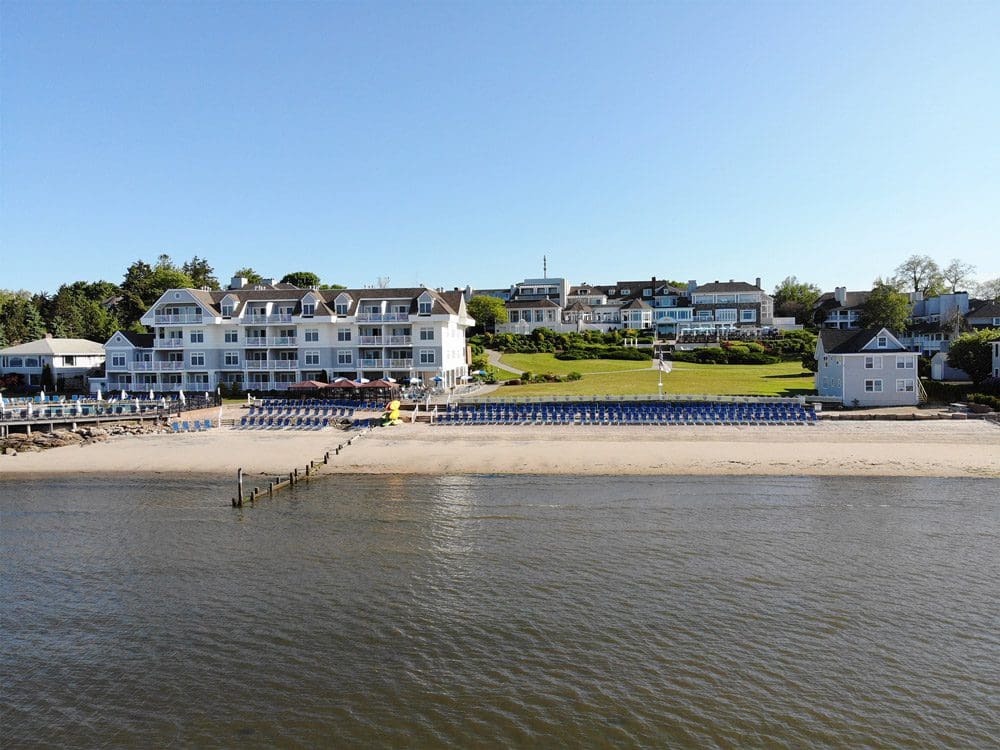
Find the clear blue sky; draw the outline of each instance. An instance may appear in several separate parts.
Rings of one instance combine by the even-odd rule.
[[[864,288],[913,252],[974,262],[981,278],[1000,276],[1000,2],[975,3],[617,3],[23,2],[3,0],[2,13],[2,161],[0,165],[0,288],[47,289],[77,279],[117,281],[135,259],[206,257],[223,281],[245,264],[267,276],[312,269],[327,282],[359,286],[388,275],[393,285],[496,286],[540,274],[542,254],[549,256],[549,274],[592,283],[647,277],[710,280],[761,276],[768,289],[789,274],[820,285]]]

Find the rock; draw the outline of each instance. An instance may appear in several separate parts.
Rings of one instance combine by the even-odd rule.
[[[4,454],[10,456],[15,456],[19,453],[16,449],[8,445],[4,450]]]

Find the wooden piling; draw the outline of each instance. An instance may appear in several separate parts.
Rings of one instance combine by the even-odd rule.
[[[237,479],[238,483],[237,494],[237,506],[242,507],[244,495],[243,484],[243,471],[242,467],[238,468]]]

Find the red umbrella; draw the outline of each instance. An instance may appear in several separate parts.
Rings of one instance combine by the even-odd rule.
[[[356,384],[349,380],[343,379],[345,380],[339,380],[332,383],[322,385],[325,388],[336,388],[353,389],[359,386]]]
[[[327,384],[316,380],[308,380],[291,384],[287,387],[291,390],[315,390],[327,387]]]

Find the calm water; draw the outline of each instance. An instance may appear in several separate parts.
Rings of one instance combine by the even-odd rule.
[[[928,480],[488,477],[330,479],[239,511],[227,506],[232,482],[0,482],[2,637],[0,645],[0,746],[7,747],[375,746],[438,747],[997,747],[1000,728],[1000,481]]]

